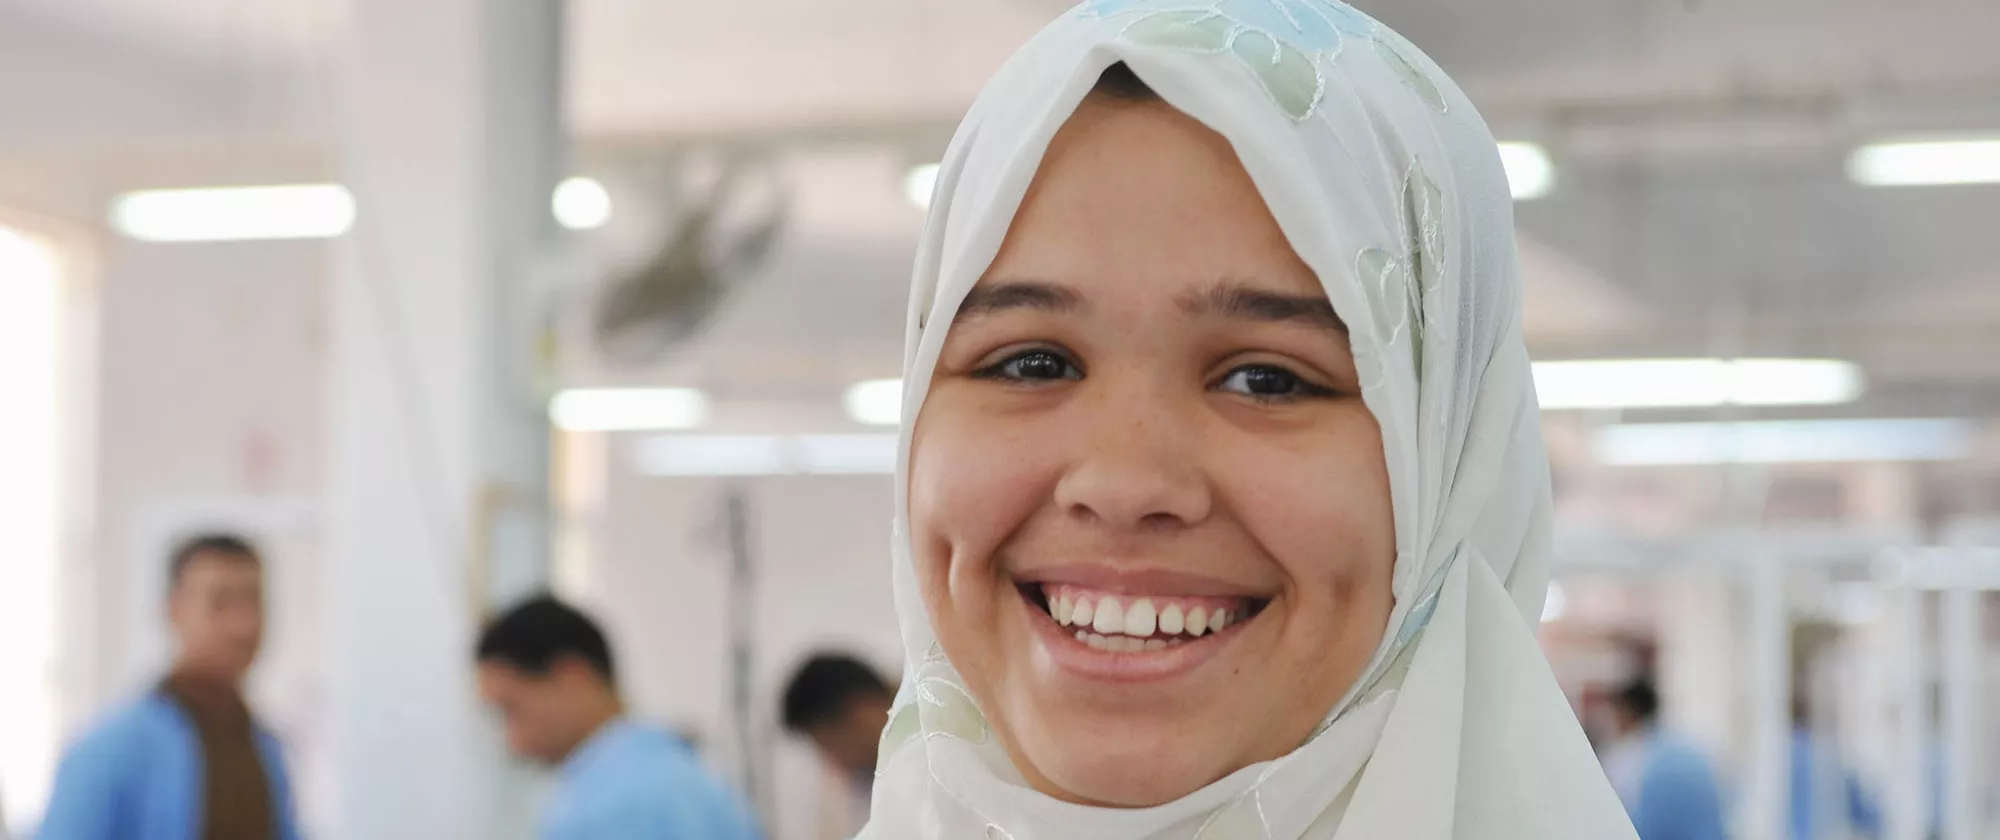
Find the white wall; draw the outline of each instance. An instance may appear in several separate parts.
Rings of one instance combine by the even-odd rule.
[[[893,484],[888,477],[793,477],[740,480],[649,478],[632,473],[622,456],[626,441],[613,437],[605,448],[608,490],[598,527],[600,552],[591,563],[578,598],[601,616],[618,654],[624,689],[637,714],[668,725],[693,729],[717,772],[734,773],[737,764],[727,642],[728,545],[721,525],[724,495],[735,485],[745,491],[752,525],[751,549],[757,565],[754,725],[764,763],[765,815],[775,840],[810,839],[821,780],[817,760],[807,748],[778,731],[778,702],[790,670],[811,651],[830,646],[863,655],[894,680],[902,660],[889,582],[889,543]]]
[[[64,718],[73,732],[154,679],[170,650],[160,608],[167,546],[189,528],[239,527],[265,543],[270,569],[271,624],[252,690],[261,710],[290,746],[308,817],[319,808],[313,789],[322,773],[314,733],[320,692],[315,588],[318,540],[313,502],[320,485],[324,350],[321,310],[327,268],[324,244],[289,242],[167,246],[108,239],[101,257],[95,531],[87,567],[67,570],[89,585],[65,606]]]
[[[135,582],[119,571],[133,566],[135,553],[154,548],[141,526],[201,500],[312,497],[319,487],[324,353],[321,308],[327,256],[319,244],[269,243],[164,246],[115,241],[107,257],[102,282],[98,544],[99,580],[95,636],[100,640],[90,686],[75,699],[91,706],[109,702],[132,689],[130,669],[137,654],[124,642],[157,617],[132,614]]]
[[[248,497],[291,498],[315,496],[319,487],[324,353],[321,308],[327,254],[318,244],[262,243],[163,246],[118,241],[112,246],[102,284],[98,561],[102,570],[97,628],[100,645],[93,690],[81,699],[102,704],[129,689],[131,652],[124,643],[149,616],[131,614],[134,582],[116,571],[134,564],[133,553],[151,548],[141,525],[199,500]]]

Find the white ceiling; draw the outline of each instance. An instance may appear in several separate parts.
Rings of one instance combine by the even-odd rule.
[[[1423,46],[1465,86],[1503,136],[1539,139],[1558,157],[1559,191],[1519,211],[1530,286],[1529,332],[1540,355],[1733,352],[1827,353],[1862,360],[1884,396],[1865,410],[2000,412],[2000,239],[2000,187],[1868,191],[1841,177],[1841,156],[1856,142],[1891,133],[2000,128],[2000,4],[1959,0],[1545,0],[1497,3],[1456,0],[1365,0],[1360,4]],[[758,380],[770,389],[826,389],[848,377],[893,373],[909,253],[920,219],[897,195],[901,166],[937,146],[987,75],[1061,5],[1057,0],[572,0],[570,110],[590,163],[619,190],[621,151],[702,138],[791,139],[796,150],[784,159],[800,204],[786,251],[765,278],[731,302],[706,341],[662,368],[606,376]],[[331,169],[326,81],[346,8],[339,0],[0,0],[0,150],[0,200],[25,195],[87,215],[112,191],[156,181],[321,177]],[[609,254],[650,236],[623,211],[624,224],[594,239]]]

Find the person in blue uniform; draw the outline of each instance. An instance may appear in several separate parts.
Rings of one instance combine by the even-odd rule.
[[[616,673],[607,638],[587,615],[551,597],[537,595],[492,620],[479,638],[475,654],[480,695],[501,717],[510,749],[517,755],[558,770],[557,784],[539,819],[540,840],[759,840],[757,824],[740,798],[710,773],[681,738],[628,717],[616,685]]]
[[[1641,840],[1727,840],[1719,788],[1711,763],[1692,742],[1658,724],[1659,698],[1651,683],[1641,677],[1620,690],[1614,704],[1617,720],[1617,739],[1604,754],[1606,772],[1633,821]]]
[[[243,681],[258,653],[264,630],[263,564],[256,550],[240,537],[217,534],[185,541],[172,555],[169,570],[168,614],[178,650],[171,671],[157,686],[102,721],[69,748],[60,764],[51,799],[37,836],[41,840],[295,840],[299,837],[288,778],[277,740],[256,721],[243,696]]]
[[[826,652],[813,655],[795,671],[783,695],[782,716],[785,729],[809,739],[827,764],[845,779],[863,823],[876,770],[878,745],[896,694],[893,685],[864,661],[847,654]]]

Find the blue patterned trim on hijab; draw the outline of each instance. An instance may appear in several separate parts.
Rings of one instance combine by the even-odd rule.
[[[1230,54],[1255,77],[1270,98],[1294,121],[1303,121],[1315,113],[1326,92],[1324,65],[1339,55],[1347,39],[1372,40],[1379,27],[1372,19],[1335,0],[1087,0],[1078,13],[1102,19],[1121,15],[1130,19],[1119,35],[1123,40],[1145,46],[1208,54]]]
[[[1081,8],[1097,17],[1109,17],[1127,12],[1162,13],[1204,11],[1211,12],[1305,52],[1329,52],[1339,50],[1343,37],[1367,39],[1375,32],[1377,23],[1347,4],[1333,0],[1210,0],[1206,2],[1183,0],[1087,0]]]

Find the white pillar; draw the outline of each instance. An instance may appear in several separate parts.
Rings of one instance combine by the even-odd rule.
[[[1790,627],[1786,589],[1787,569],[1782,555],[1759,549],[1750,555],[1749,585],[1748,696],[1751,704],[1751,745],[1746,790],[1744,820],[1746,840],[1785,840],[1788,836],[1790,709],[1791,684]]]
[[[1964,573],[1942,596],[1940,623],[1940,677],[1942,692],[1942,733],[1945,763],[1942,784],[1944,788],[1943,840],[1982,840],[1986,835],[1985,794],[1986,786],[1984,713],[1986,708],[1984,664],[1986,659],[1983,631],[1984,588],[1995,584],[1993,563],[1969,548],[1961,561]]]
[[[527,799],[474,699],[470,648],[484,607],[546,580],[547,429],[534,387],[537,266],[547,266],[554,235],[548,201],[560,167],[559,84],[560,6],[556,0],[354,0],[343,78],[344,181],[357,197],[357,225],[342,245],[334,289],[327,553],[336,819],[329,836],[349,840],[524,837]]]
[[[1736,587],[1730,578],[1711,574],[1705,576],[1685,575],[1665,580],[1660,588],[1661,604],[1658,617],[1658,656],[1659,686],[1668,725],[1690,735],[1731,766],[1748,757],[1738,754],[1738,745],[1743,744],[1736,703],[1749,668],[1732,666],[1742,659],[1745,622],[1740,610]]]
[[[1898,696],[1893,739],[1897,754],[1885,799],[1885,840],[1923,840],[1928,835],[1931,818],[1927,752],[1931,740],[1929,674],[1924,592],[1910,584],[1897,593],[1892,614],[1901,655],[1897,682]]]

